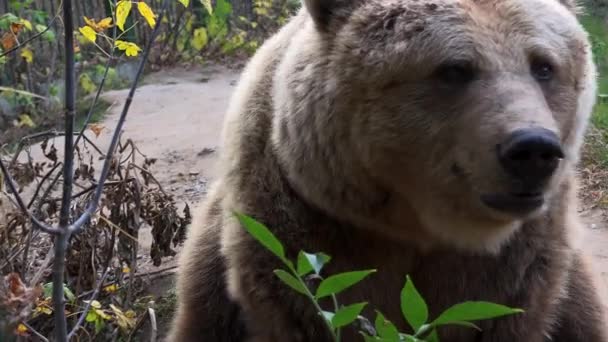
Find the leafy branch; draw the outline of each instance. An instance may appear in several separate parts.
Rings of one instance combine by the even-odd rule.
[[[35,228],[52,235],[54,240],[53,280],[52,297],[55,322],[55,341],[67,341],[79,327],[91,305],[89,305],[68,336],[65,308],[64,279],[66,252],[69,246],[69,241],[72,236],[81,232],[97,210],[112,163],[114,154],[117,148],[124,123],[135,93],[136,88],[141,77],[152,45],[158,34],[160,25],[155,25],[139,64],[135,79],[132,84],[126,101],[115,129],[103,166],[101,175],[96,185],[95,192],[86,209],[77,219],[71,217],[72,198],[72,189],[74,182],[74,157],[75,147],[74,134],[64,134],[63,187],[59,223],[57,227],[46,224],[35,217],[25,204],[5,164],[0,160],[0,168],[7,184],[17,203],[19,208],[29,219]],[[65,107],[65,132],[74,132],[75,108],[75,86],[74,33],[72,5],[72,0],[63,0],[63,18],[65,33]],[[166,14],[169,2],[165,0],[160,19]],[[92,302],[99,291],[95,291],[91,299]],[[82,130],[76,143],[84,133]]]
[[[273,273],[285,284],[297,292],[307,297],[323,320],[334,341],[339,342],[342,328],[357,322],[370,323],[367,319],[359,315],[369,303],[363,302],[342,306],[338,304],[337,294],[355,285],[377,271],[367,270],[346,272],[323,278],[320,273],[324,266],[331,261],[331,257],[323,253],[310,254],[301,250],[298,254],[296,263],[286,258],[285,248],[267,227],[246,215],[235,213],[237,218],[246,231],[268,250],[282,261],[288,270],[278,269]],[[414,285],[410,277],[406,275],[406,282],[400,294],[400,303],[403,317],[415,333],[411,334],[403,333],[380,312],[376,310],[376,317],[373,331],[359,331],[366,342],[376,341],[391,342],[439,342],[438,329],[447,325],[456,325],[481,330],[473,321],[492,319],[524,312],[523,310],[483,301],[471,301],[457,304],[447,309],[435,319],[429,322],[429,316],[427,304]],[[330,296],[334,303],[334,312],[322,310],[319,300]],[[303,277],[321,279],[316,291],[310,289]]]

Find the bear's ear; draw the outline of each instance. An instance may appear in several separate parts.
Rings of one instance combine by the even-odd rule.
[[[341,18],[343,19],[348,12],[353,8],[355,3],[360,2],[355,0],[304,0],[305,7],[315,22],[318,28],[322,30],[326,30],[332,22]]]

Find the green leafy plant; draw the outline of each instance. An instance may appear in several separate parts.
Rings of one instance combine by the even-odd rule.
[[[246,231],[263,246],[282,261],[286,269],[277,269],[273,272],[281,281],[295,291],[307,297],[322,318],[335,341],[340,341],[342,328],[352,324],[358,320],[369,321],[360,315],[368,303],[363,302],[346,305],[340,305],[337,299],[338,294],[355,285],[377,271],[375,269],[345,272],[324,278],[321,274],[323,267],[330,262],[331,257],[323,253],[308,253],[304,251],[299,252],[295,263],[287,258],[283,244],[265,225],[248,216],[237,213],[235,215]],[[406,274],[406,282],[400,294],[400,304],[403,317],[415,333],[411,334],[403,333],[378,310],[376,315],[373,333],[359,331],[365,341],[402,342],[439,342],[438,328],[448,325],[455,325],[482,330],[472,322],[521,313],[523,310],[483,301],[470,301],[454,305],[441,313],[437,318],[429,321],[429,314],[427,304],[416,288],[411,278]],[[334,304],[334,311],[322,310],[319,300],[330,296]],[[305,280],[308,276],[321,280],[316,290],[310,289]]]

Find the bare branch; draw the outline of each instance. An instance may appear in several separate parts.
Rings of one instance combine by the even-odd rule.
[[[46,224],[35,217],[32,214],[28,209],[18,192],[15,183],[2,160],[0,158],[0,169],[5,177],[5,182],[8,186],[20,209],[31,221],[35,228],[39,229],[46,232],[50,234],[56,235],[62,233],[59,229]]]
[[[151,332],[150,333],[150,342],[156,342],[157,338],[157,324],[155,312],[153,308],[149,306],[148,310],[148,314],[150,319]]]
[[[63,164],[62,163],[58,163],[55,165],[45,174],[40,182],[36,188],[35,192],[27,206],[28,210],[32,206],[35,201],[36,197],[37,199],[40,191],[41,191],[42,187],[46,182],[48,179],[57,169],[59,167]]]
[[[37,331],[31,326],[27,323],[26,322],[22,322],[23,325],[26,326],[29,331],[30,331],[40,339],[44,342],[49,342],[49,340],[47,338]]]
[[[54,130],[50,130],[48,131],[40,132],[23,137],[19,142],[16,149],[11,161],[11,165],[15,164],[24,147],[25,144],[31,145],[33,140],[43,138],[52,137],[56,137],[65,136],[67,133]],[[105,155],[98,146],[85,135],[83,135],[83,139],[89,144],[104,158]],[[73,135],[79,135],[79,132],[73,132]]]
[[[74,132],[75,100],[75,63],[74,40],[74,25],[71,0],[65,0],[63,7],[64,35],[65,63],[65,131],[64,148],[63,182],[62,205],[60,210],[59,225],[60,234],[55,237],[54,245],[55,255],[53,266],[53,286],[52,297],[54,310],[56,342],[67,342],[67,323],[65,311],[64,288],[64,277],[66,252],[70,235],[69,226],[70,220],[71,195],[73,184],[73,169],[74,159],[73,148],[74,136],[68,132]]]
[[[104,74],[99,85],[94,99],[90,107],[82,127],[75,142],[75,146],[77,146],[80,140],[84,135],[86,128],[90,122],[93,112],[95,107],[98,102],[99,98],[105,84],[110,67],[115,57],[116,48],[113,45],[110,55],[106,64]],[[115,39],[117,31],[117,25],[113,25],[113,29],[112,38]],[[113,8],[116,8],[117,0],[113,0]],[[113,12],[113,22],[116,22],[115,16]]]
[[[48,31],[55,22],[59,17],[59,14],[56,14],[54,17],[44,30],[38,33],[24,41],[18,44],[14,47],[10,49],[7,50],[1,54],[0,53],[0,58],[5,56],[17,50],[26,45],[30,42],[36,39],[41,36]]]
[[[108,177],[114,154],[116,150],[123,127],[138,84],[141,77],[152,46],[157,36],[163,20],[166,15],[169,1],[165,0],[163,6],[160,16],[150,38],[141,58],[136,76],[131,87],[123,108],[121,115],[115,128],[114,134],[106,157],[95,194],[84,213],[68,228],[71,234],[77,233],[83,229],[85,224],[92,217],[98,206],[103,192],[104,184]]]

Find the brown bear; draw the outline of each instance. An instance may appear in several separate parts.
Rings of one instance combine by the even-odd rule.
[[[257,52],[244,72],[230,106],[224,126],[220,176],[192,226],[181,261],[178,282],[178,307],[169,339],[176,342],[201,341],[332,341],[328,331],[310,301],[279,281],[272,271],[281,267],[280,261],[250,236],[232,214],[244,213],[267,225],[283,243],[291,260],[298,251],[324,252],[333,257],[323,274],[375,268],[378,272],[338,296],[341,303],[370,302],[363,315],[373,320],[375,308],[406,333],[409,328],[401,316],[398,296],[408,274],[428,303],[431,318],[455,303],[471,300],[489,301],[523,309],[525,313],[479,322],[482,331],[461,327],[439,328],[440,341],[527,342],[554,341],[607,342],[606,320],[583,255],[572,239],[578,227],[575,169],[584,133],[596,97],[595,72],[587,35],[577,20],[575,3],[561,0],[305,0],[302,10]],[[363,340],[354,328],[343,330],[343,341]]]

